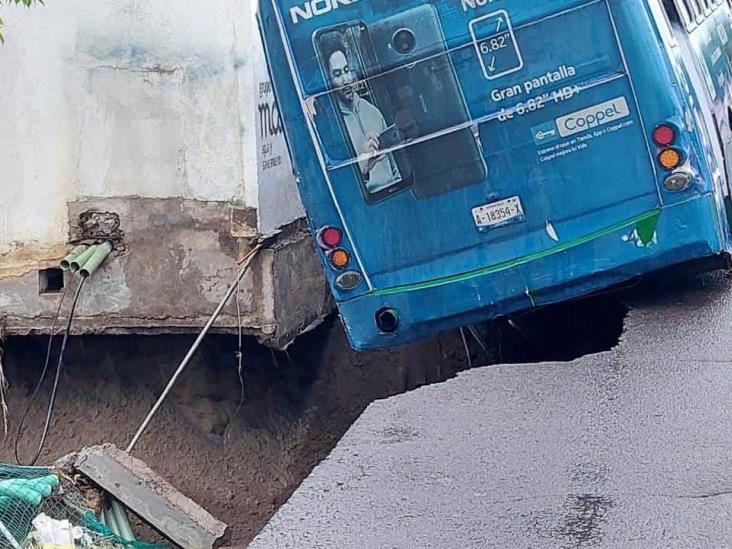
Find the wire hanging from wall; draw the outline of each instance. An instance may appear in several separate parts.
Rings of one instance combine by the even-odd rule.
[[[32,466],[36,464],[43,450],[49,432],[51,419],[53,414],[60,378],[63,368],[63,361],[79,297],[87,279],[86,275],[82,276],[75,292],[68,318],[56,366],[56,371],[43,430],[36,453],[29,463],[24,464],[19,455],[19,445],[23,432],[24,424],[31,407],[40,390],[48,371],[53,343],[55,329],[66,294],[66,289],[63,294],[54,318],[49,338],[44,366],[39,380],[22,416],[16,437],[14,449],[16,461],[21,466]]]

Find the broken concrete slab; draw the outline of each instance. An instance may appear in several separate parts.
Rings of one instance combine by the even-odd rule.
[[[141,460],[133,457],[112,445],[106,445],[84,448],[75,456],[73,468],[87,477],[157,529],[175,543],[183,547],[200,549],[219,548],[226,542],[227,525],[218,520],[193,501],[181,493],[153,471]]]

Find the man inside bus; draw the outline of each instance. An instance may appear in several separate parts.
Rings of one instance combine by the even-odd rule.
[[[392,155],[379,153],[382,148],[378,137],[387,130],[387,124],[380,110],[358,94],[355,85],[357,78],[351,67],[348,47],[341,33],[334,32],[326,36],[321,44],[331,85],[335,90],[338,105],[351,141],[357,155],[367,157],[359,162],[360,171],[366,183],[367,190],[371,193],[376,193],[402,180]]]

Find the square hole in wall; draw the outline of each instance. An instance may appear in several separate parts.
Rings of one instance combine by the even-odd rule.
[[[62,269],[58,268],[51,268],[38,271],[39,279],[39,294],[52,294],[61,292],[64,288],[64,273]]]

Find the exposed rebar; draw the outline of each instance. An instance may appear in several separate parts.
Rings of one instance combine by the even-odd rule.
[[[237,276],[235,281],[231,284],[223,298],[211,316],[195,341],[173,375],[162,393],[140,426],[126,450],[127,453],[131,453],[142,435],[166,398],[198,349],[201,343],[238,287],[242,278],[249,268],[253,259],[263,246],[260,244],[247,253],[243,261],[243,265]]]

